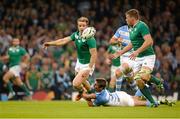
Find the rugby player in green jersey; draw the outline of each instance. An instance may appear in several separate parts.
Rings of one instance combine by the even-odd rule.
[[[134,51],[133,52],[129,57],[130,59],[135,60],[136,64],[135,64],[136,66],[134,70],[135,74],[134,78],[139,88],[145,97],[151,102],[152,106],[152,107],[156,107],[157,105],[152,97],[151,93],[145,83],[149,81],[154,83],[158,85],[161,85],[161,81],[156,78],[150,78],[152,77],[151,73],[153,70],[155,62],[156,57],[152,46],[153,44],[153,40],[152,38],[148,27],[144,22],[140,21],[139,17],[139,13],[138,10],[134,9],[132,9],[126,12],[126,21],[130,28],[129,30],[131,43],[130,43],[122,50],[118,52],[114,55],[114,58],[119,56],[125,53],[131,49],[133,48]]]
[[[10,81],[11,79],[13,83],[18,86],[24,91],[26,96],[29,97],[30,97],[31,94],[30,93],[28,89],[24,83],[22,81],[20,76],[20,72],[26,68],[27,68],[29,60],[29,56],[25,49],[23,47],[19,46],[20,42],[21,41],[17,38],[14,38],[12,41],[12,46],[8,48],[8,53],[7,55],[0,58],[2,60],[7,60],[9,61],[8,65],[9,63],[9,69],[7,73],[3,76],[3,80],[7,86],[7,87],[9,91],[8,99],[13,98],[11,97],[15,96],[15,92],[13,91],[12,84]]]
[[[76,98],[77,102],[80,99],[84,88],[89,92],[90,92],[90,85],[87,79],[88,79],[89,75],[92,75],[93,72],[95,67],[95,64],[97,57],[96,41],[94,37],[89,38],[87,39],[83,39],[81,36],[82,33],[84,29],[88,27],[89,23],[89,22],[88,18],[84,17],[80,17],[77,21],[77,23],[78,31],[75,32],[71,35],[61,39],[55,40],[57,41],[45,42],[43,45],[44,48],[46,48],[49,46],[61,46],[66,44],[72,41],[74,41],[75,44],[77,49],[77,60],[75,68],[76,75],[74,79],[73,80],[73,86],[79,93]]]
[[[116,78],[115,74],[116,70],[120,67],[121,63],[120,60],[120,56],[118,57],[117,58],[112,60],[112,62],[108,57],[106,60],[107,64],[111,64],[111,78],[109,84],[109,88],[107,89],[111,92],[113,92],[114,91],[116,82]],[[109,55],[114,53],[120,50],[121,50],[121,45],[119,44],[112,44],[114,45],[109,45],[108,49],[107,50],[107,54],[109,57]],[[117,86],[116,87],[117,89]]]

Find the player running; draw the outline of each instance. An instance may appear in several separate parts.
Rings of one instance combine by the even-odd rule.
[[[89,23],[89,22],[88,18],[84,17],[80,17],[77,21],[77,23],[78,31],[75,32],[71,35],[67,37],[61,39],[55,40],[57,41],[46,42],[43,44],[44,48],[47,48],[49,46],[61,46],[66,44],[72,41],[74,41],[77,49],[77,60],[75,68],[76,75],[74,79],[73,80],[73,86],[79,93],[77,97],[76,96],[76,100],[79,100],[83,91],[83,86],[89,93],[90,91],[90,85],[88,81],[87,80],[90,74],[91,76],[93,72],[95,67],[95,64],[97,57],[96,41],[94,37],[92,37],[88,39],[83,39],[81,36],[82,33],[84,29],[88,27]]]
[[[129,29],[130,33],[130,38],[131,42],[122,50],[116,53],[115,52],[114,58],[115,58],[125,53],[133,48],[134,51],[132,53],[129,57],[131,60],[135,60],[136,65],[134,71],[135,72],[134,80],[136,80],[136,82],[139,88],[145,97],[150,101],[152,106],[156,107],[157,105],[152,97],[151,93],[147,86],[144,84],[148,81],[152,82],[158,85],[158,86],[162,86],[162,84],[160,80],[151,76],[151,73],[153,70],[155,62],[155,54],[152,46],[153,44],[153,40],[149,31],[149,29],[147,25],[143,22],[139,20],[139,14],[138,10],[134,9],[132,9],[126,12],[126,20],[128,25],[132,27]]]
[[[7,60],[9,60],[9,71],[4,75],[3,80],[5,83],[9,91],[8,99],[10,99],[14,97],[15,95],[15,93],[12,87],[12,83],[10,81],[11,79],[13,83],[18,86],[24,91],[26,96],[29,97],[26,99],[30,99],[30,95],[31,95],[28,89],[24,83],[22,81],[20,76],[20,72],[28,67],[29,62],[29,58],[30,59],[28,54],[24,48],[20,46],[19,47],[20,41],[18,38],[14,38],[12,41],[12,45],[8,50],[8,55],[1,57],[0,59],[4,61]]]

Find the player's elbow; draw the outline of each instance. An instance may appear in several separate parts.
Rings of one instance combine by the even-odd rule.
[[[153,39],[149,40],[149,46],[152,46],[153,44],[153,40],[151,40]]]
[[[97,50],[95,48],[90,51],[92,59],[96,59],[97,57]]]
[[[155,44],[154,43],[153,39],[151,42],[151,45]]]

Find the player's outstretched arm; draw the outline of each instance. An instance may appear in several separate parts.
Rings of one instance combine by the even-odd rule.
[[[121,37],[117,38],[113,36],[110,40],[109,43],[113,45],[114,44],[121,44],[123,39]]]
[[[94,105],[91,99],[96,99],[96,94],[94,93],[89,94],[83,93],[82,96],[87,102],[88,106],[93,107]]]
[[[66,38],[59,39],[55,41],[46,42],[43,44],[43,48],[47,48],[49,46],[61,46],[66,44],[71,41],[71,39],[69,35],[68,37],[64,37]]]
[[[110,56],[111,59],[115,59],[120,56],[132,49],[132,43],[129,43],[127,46],[122,49],[123,50],[118,51]]]
[[[89,107],[93,107],[94,106],[92,101],[90,100],[86,100]]]
[[[82,97],[86,100],[96,99],[96,94],[94,93],[88,94],[84,93],[83,92]]]

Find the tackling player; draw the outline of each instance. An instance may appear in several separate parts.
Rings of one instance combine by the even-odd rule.
[[[145,100],[141,100],[140,98],[136,96],[132,96],[123,91],[117,91],[113,93],[111,93],[107,90],[105,89],[107,81],[103,78],[97,78],[94,85],[95,93],[89,94],[83,93],[83,97],[87,102],[89,106],[102,106],[100,105],[107,106],[150,106],[151,108],[151,104],[150,102]],[[172,106],[172,104],[171,104],[166,100],[165,102],[161,102],[161,104],[166,104],[170,106]],[[159,102],[155,102],[158,104],[159,104]]]

